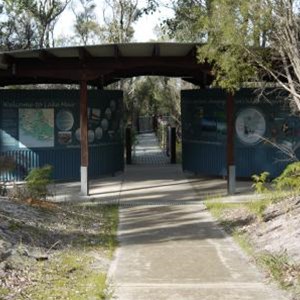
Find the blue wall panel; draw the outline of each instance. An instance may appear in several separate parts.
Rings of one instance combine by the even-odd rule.
[[[289,158],[274,146],[285,147],[295,150],[296,154],[300,157],[300,119],[298,115],[292,113],[285,100],[286,95],[282,92],[270,94],[268,101],[257,101],[254,89],[243,89],[235,94],[235,155],[236,173],[238,177],[249,177],[254,174],[258,174],[264,171],[268,171],[272,177],[278,176],[289,162]],[[226,138],[227,134],[226,117],[226,93],[220,89],[208,89],[206,90],[194,90],[182,91],[182,106],[183,166],[184,170],[206,175],[226,175]]]
[[[12,156],[17,166],[14,172],[3,172],[0,176],[7,180],[22,180],[32,168],[49,164],[53,166],[53,178],[59,180],[78,180],[80,176],[80,149],[79,98],[79,90],[0,90],[0,155]],[[111,175],[124,169],[122,112],[123,108],[122,99],[123,95],[121,91],[104,91],[90,90],[88,95],[89,141],[89,175],[93,178],[104,175]],[[35,134],[43,137],[49,135],[48,140],[39,142],[36,138]],[[46,122],[46,126],[41,129],[40,118],[42,123]],[[28,124],[24,132],[22,121]],[[28,129],[30,134],[28,139]]]
[[[225,149],[222,145],[218,145],[203,143],[188,141],[184,141],[182,150],[183,164],[183,170],[205,175],[217,175],[222,176],[226,175],[226,164]]]

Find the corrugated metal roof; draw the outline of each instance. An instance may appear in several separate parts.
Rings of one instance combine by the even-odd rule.
[[[54,48],[31,50],[23,50],[0,52],[0,86],[15,84],[54,83],[76,83],[83,78],[93,85],[104,86],[123,78],[127,78],[135,76],[153,75],[162,76],[179,77],[196,84],[203,85],[208,84],[212,81],[211,66],[207,63],[198,64],[196,57],[196,48],[202,44],[194,43],[168,43],[153,42],[147,43],[104,44],[96,45]]]
[[[39,58],[43,52],[47,52],[47,54],[55,56],[59,58],[76,58],[80,56],[80,51],[84,50],[90,56],[98,58],[112,57],[116,56],[116,51],[118,51],[119,55],[123,57],[152,57],[155,49],[159,49],[159,53],[156,54],[161,57],[180,57],[185,56],[198,44],[192,43],[126,43],[122,44],[106,44],[86,46],[66,47],[35,50],[23,50],[0,52],[0,65],[5,68],[8,65],[5,61],[7,56],[18,59]]]

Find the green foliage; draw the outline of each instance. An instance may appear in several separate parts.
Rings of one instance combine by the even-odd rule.
[[[256,80],[259,76],[259,70],[256,61],[257,56],[263,59],[265,50],[257,50],[260,47],[266,44],[266,32],[269,28],[268,18],[268,12],[260,8],[259,0],[249,1],[240,1],[221,0],[212,2],[210,13],[206,18],[202,30],[207,31],[207,43],[198,49],[198,58],[199,62],[203,62],[207,61],[213,65],[213,70],[215,77],[214,85],[219,86],[232,92],[239,89],[245,82]]]
[[[290,261],[286,253],[285,252],[276,254],[272,254],[268,252],[258,255],[257,259],[258,263],[264,267],[270,273],[271,277],[277,281],[283,289],[284,288],[288,288],[291,284],[290,280],[286,280],[290,273],[297,269],[297,266],[293,265]]]
[[[247,255],[254,255],[254,249],[250,242],[249,236],[245,233],[244,233],[237,229],[234,229],[232,233],[233,238]]]
[[[138,1],[128,0],[121,0],[123,1],[115,0],[105,0],[105,2],[110,11],[107,14],[104,10],[104,20],[106,24],[103,29],[104,39],[106,42],[113,43],[127,43],[131,41],[134,34],[134,30],[133,26],[138,20],[144,12],[143,10],[139,9],[138,5]]]
[[[126,95],[125,99],[126,107],[127,105],[128,114],[134,114],[141,116],[164,115],[168,115],[172,116],[175,121],[176,119],[176,124],[180,124],[180,117],[181,113],[180,104],[180,88],[176,79],[172,79],[164,77],[143,77],[133,82],[134,89],[131,85],[132,92],[133,91],[130,95]]]
[[[78,4],[79,3],[81,7],[81,11],[76,6],[76,9],[72,7],[73,12],[75,16],[75,25],[74,23],[75,36],[79,37],[80,41],[80,44],[85,44],[83,45],[92,44],[96,42],[99,42],[101,34],[101,29],[97,19],[96,12],[95,14],[96,5],[93,0],[79,0]]]
[[[265,199],[266,198],[259,200],[255,200],[245,204],[249,211],[253,213],[259,220],[263,220],[263,216],[266,208],[272,203],[272,200],[267,198]]]
[[[25,179],[27,188],[29,192],[31,197],[37,199],[44,198],[49,194],[47,186],[53,181],[51,179],[53,167],[49,165],[46,165],[46,166],[39,168],[32,169],[28,175]]]
[[[41,48],[53,46],[54,41],[53,38],[54,27],[60,15],[64,11],[70,0],[61,1],[59,0],[46,1],[42,0],[3,0],[3,14],[0,18],[0,36],[1,48],[7,50]]]
[[[205,30],[203,30],[203,23],[208,13],[210,5],[211,0],[204,1],[207,3],[199,3],[199,0],[177,0],[173,5],[174,15],[172,18],[168,18],[162,21],[162,29],[164,33],[168,34],[169,37],[183,42],[203,42],[206,35]]]
[[[96,262],[83,251],[70,250],[58,256],[55,256],[52,260],[40,263],[35,272],[35,281],[39,283],[33,287],[26,290],[26,293],[30,295],[30,299],[36,300],[51,299],[68,299],[72,300],[91,299],[110,299],[106,289],[107,287],[106,282],[107,278],[105,274],[95,270],[92,270],[91,265]]]
[[[252,186],[258,194],[259,193],[264,193],[268,191],[268,189],[266,185],[268,177],[269,177],[270,173],[268,172],[263,172],[259,175],[255,175],[257,174],[251,176],[254,182],[252,185]]]
[[[277,190],[291,189],[292,190],[296,191],[300,191],[300,162],[294,162],[296,163],[289,164],[285,169],[280,176],[273,180],[274,185]]]

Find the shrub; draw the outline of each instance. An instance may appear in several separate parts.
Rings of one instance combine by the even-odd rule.
[[[293,190],[300,191],[300,162],[294,162],[296,163],[289,164],[281,174],[281,175],[272,181],[274,185],[277,190],[291,189]]]
[[[48,196],[49,194],[47,186],[52,182],[51,176],[52,178],[52,170],[53,170],[52,166],[48,165],[45,166],[40,168],[36,168],[31,170],[28,175],[25,179],[27,188],[31,197],[37,199],[46,198],[47,194]]]
[[[268,177],[270,176],[269,172],[263,172],[259,175],[252,175],[252,178],[254,182],[252,185],[252,186],[258,194],[259,193],[264,193],[268,191],[268,189],[266,185]]]

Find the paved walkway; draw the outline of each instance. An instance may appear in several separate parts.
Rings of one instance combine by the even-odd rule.
[[[225,180],[213,179],[187,178],[182,172],[180,167],[175,165],[168,165],[168,159],[161,151],[153,134],[138,135],[139,142],[135,150],[134,161],[135,165],[127,167],[118,197],[120,204],[120,221],[118,235],[120,246],[110,270],[110,276],[115,288],[115,298],[123,300],[157,300],[164,299],[181,300],[185,299],[234,300],[261,300],[276,300],[285,299],[280,292],[266,284],[263,277],[228,235],[219,227],[217,223],[207,211],[203,203],[210,193],[224,195],[226,188]],[[249,185],[239,183],[238,190],[241,194],[229,199],[229,201],[244,201],[243,196],[249,198]]]
[[[143,165],[147,164],[154,165],[160,165],[169,164],[170,160],[170,158],[166,156],[166,155],[161,149],[159,146],[157,139],[154,133],[144,133],[146,134],[141,134],[137,135],[137,144],[134,148],[133,157],[133,163],[136,164]]]
[[[278,300],[285,299],[277,289],[266,284],[264,278],[239,249],[232,240],[218,225],[205,208],[202,202],[203,198],[193,186],[196,182],[185,177],[179,166],[132,166],[126,169],[126,173],[120,194],[120,221],[118,235],[120,246],[110,270],[110,277],[114,283],[115,297],[122,300],[155,300],[166,299],[179,300],[183,299],[198,300],[245,300]],[[198,187],[207,183],[209,188],[209,181],[198,181]]]

